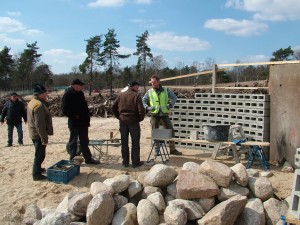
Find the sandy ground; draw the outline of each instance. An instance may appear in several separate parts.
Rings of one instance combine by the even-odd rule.
[[[34,148],[28,134],[27,125],[23,125],[24,135],[24,146],[19,147],[17,144],[17,135],[15,129],[14,136],[14,147],[5,147],[7,140],[6,123],[0,129],[0,178],[1,182],[0,189],[0,224],[19,224],[26,207],[31,203],[35,203],[41,208],[55,208],[63,199],[68,192],[73,191],[88,191],[92,182],[97,181],[103,181],[116,175],[124,173],[128,173],[134,180],[140,172],[149,170],[150,166],[144,165],[138,168],[123,168],[121,164],[120,147],[108,147],[108,157],[103,158],[100,165],[86,165],[83,163],[80,168],[80,174],[67,184],[59,184],[47,181],[33,181],[31,174],[32,166],[34,155]],[[65,145],[68,139],[67,119],[64,117],[53,117],[54,127],[54,136],[50,137],[49,145],[47,147],[47,154],[43,166],[47,168],[59,161],[63,159],[68,160],[68,156],[65,149]],[[118,121],[114,118],[92,118],[89,135],[91,140],[101,139],[105,139],[109,138],[111,132],[118,133]],[[273,185],[275,193],[278,198],[285,198],[291,194],[293,179],[293,173],[283,173],[279,167],[271,166],[271,170],[275,175],[270,179]],[[210,159],[211,153],[212,152],[179,148],[178,149],[183,152],[183,156],[172,156],[167,165],[172,166],[179,170],[185,162],[192,161],[200,164],[205,160]],[[141,124],[142,129],[141,148],[141,160],[146,160],[151,149],[150,142],[146,137],[150,136],[150,121],[147,117]],[[225,156],[218,156],[217,160],[230,166],[234,165],[234,161],[231,157]],[[260,164],[252,167],[261,170]],[[161,163],[161,160],[156,159],[156,163]],[[242,160],[242,164],[246,165],[246,161]]]

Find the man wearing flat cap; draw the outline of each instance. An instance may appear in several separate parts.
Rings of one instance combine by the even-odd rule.
[[[69,141],[68,144],[69,148],[70,160],[72,161],[76,155],[77,151],[77,141],[79,137],[81,149],[86,164],[100,164],[99,160],[93,160],[91,152],[88,146],[89,145],[88,128],[90,125],[90,117],[87,103],[83,92],[84,84],[80,79],[76,78],[71,83],[70,88],[66,89],[65,93],[62,99],[62,106],[61,106],[63,114],[68,117],[68,126],[70,133]]]
[[[19,101],[17,93],[14,92],[10,94],[10,99],[6,102],[5,102],[1,115],[1,119],[0,121],[3,126],[4,122],[5,117],[6,119],[8,135],[8,139],[6,147],[8,147],[12,146],[13,142],[13,133],[14,127],[16,127],[18,135],[18,142],[20,146],[23,145],[23,138],[22,121],[22,117],[25,123],[27,122],[27,118],[25,106],[24,106],[23,102]]]
[[[48,143],[48,136],[53,134],[53,130],[52,117],[49,110],[47,105],[46,100],[48,94],[46,88],[41,84],[35,84],[33,87],[34,96],[28,104],[27,111],[28,125],[29,135],[34,145],[35,149],[35,154],[32,173],[33,180],[36,181],[47,179],[48,178],[41,173],[45,173],[45,169],[41,166],[46,156],[46,147]]]
[[[124,167],[129,167],[129,158],[130,158],[128,142],[129,135],[130,133],[132,146],[131,151],[131,159],[133,168],[143,165],[143,161],[140,161],[140,138],[141,134],[140,123],[144,118],[145,114],[145,110],[142,103],[141,97],[138,92],[140,84],[136,81],[131,81],[128,85],[128,89],[119,95],[114,102],[112,106],[112,110],[115,116],[119,121],[120,130],[121,138],[121,150],[123,162],[122,162]]]

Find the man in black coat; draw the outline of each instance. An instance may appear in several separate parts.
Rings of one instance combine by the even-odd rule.
[[[1,123],[3,126],[5,117],[6,117],[6,121],[8,128],[7,127],[8,133],[8,142],[6,146],[7,147],[8,147],[12,146],[13,142],[13,133],[14,127],[16,127],[18,135],[18,142],[20,146],[23,145],[23,138],[22,121],[22,117],[26,125],[27,120],[27,116],[25,107],[23,103],[24,102],[19,101],[17,93],[14,92],[10,94],[10,98],[4,105],[4,107],[1,114]]]
[[[66,90],[64,95],[62,99],[62,113],[68,117],[68,126],[70,133],[69,143],[69,147],[70,161],[76,156],[77,148],[77,141],[79,137],[81,149],[86,164],[99,164],[100,162],[92,158],[91,152],[88,146],[89,145],[88,128],[90,125],[90,117],[87,103],[83,92],[84,84],[80,79],[74,79],[71,84],[71,87]]]

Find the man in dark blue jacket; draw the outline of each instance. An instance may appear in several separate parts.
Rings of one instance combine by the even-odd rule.
[[[65,93],[62,99],[62,113],[68,117],[68,126],[70,133],[69,143],[69,147],[70,161],[76,156],[77,148],[77,141],[79,137],[81,149],[86,164],[99,164],[100,162],[92,158],[91,152],[88,146],[89,145],[88,128],[90,125],[90,117],[87,103],[84,96],[83,89],[84,83],[78,79],[74,79],[71,84],[70,88],[66,89]]]
[[[12,146],[13,142],[13,133],[14,127],[16,127],[18,135],[18,142],[20,146],[23,145],[23,138],[22,121],[22,117],[25,123],[27,122],[27,118],[26,111],[24,104],[20,101],[19,102],[17,93],[14,92],[10,94],[10,98],[4,105],[4,107],[1,114],[1,124],[4,124],[4,120],[6,116],[6,121],[8,128],[7,127],[8,133],[8,142],[6,146],[8,147]]]

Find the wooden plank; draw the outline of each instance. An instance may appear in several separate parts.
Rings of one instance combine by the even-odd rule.
[[[300,220],[299,220],[295,217],[292,215],[288,213],[287,212],[286,218],[286,222],[291,223],[296,225],[300,225]]]
[[[229,89],[236,90],[240,89],[251,90],[266,89],[269,89],[269,87],[215,87],[215,89]]]
[[[258,65],[267,65],[284,64],[291,64],[300,63],[300,60],[293,60],[289,61],[278,61],[262,62],[252,62],[242,63],[226,64],[217,64],[218,67],[228,67],[241,66]]]
[[[188,77],[196,76],[201,75],[212,74],[213,72],[213,70],[208,70],[210,71],[206,71],[195,73],[190,74],[175,76],[176,77],[163,78],[159,80],[161,81],[166,81],[171,80],[180,79]],[[218,71],[223,71],[228,69],[218,69]],[[148,82],[151,83],[151,81]]]
[[[270,143],[268,142],[260,142],[252,141],[248,141],[240,144],[243,146],[251,146],[255,145],[263,147],[269,147],[270,145]]]

